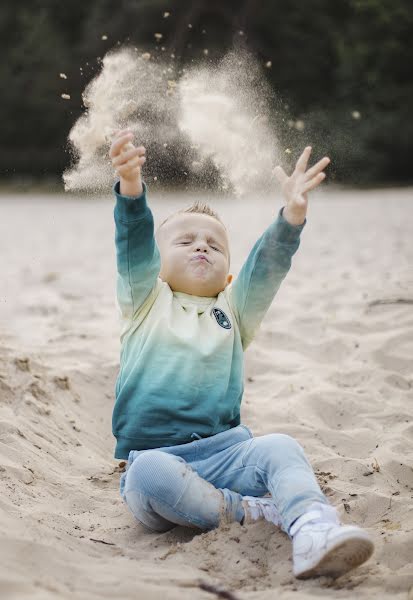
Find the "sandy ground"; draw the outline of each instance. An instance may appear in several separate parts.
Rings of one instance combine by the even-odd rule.
[[[119,353],[118,325],[115,301],[113,197],[86,199],[67,196],[1,195],[0,248],[1,263],[0,290],[0,595],[3,600],[96,599],[107,598],[180,600],[218,598],[201,587],[205,584],[221,586],[239,599],[381,598],[406,599],[413,583],[413,190],[343,191],[325,188],[312,197],[309,220],[291,270],[246,355],[246,386],[242,418],[257,436],[274,431],[292,434],[303,444],[328,498],[339,508],[344,522],[363,525],[376,541],[376,552],[367,564],[336,581],[326,578],[303,582],[293,579],[290,541],[271,524],[263,522],[246,527],[234,524],[206,533],[180,527],[162,535],[144,533],[122,502],[118,490],[121,462],[113,459],[114,441],[110,428]],[[215,198],[210,201],[228,225],[232,240],[233,271],[236,275],[251,246],[276,214],[281,200]],[[189,195],[151,196],[156,222],[191,201]]]

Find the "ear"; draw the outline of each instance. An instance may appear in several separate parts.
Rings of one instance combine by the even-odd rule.
[[[228,274],[227,279],[227,284],[225,285],[229,285],[232,281],[233,280],[233,276],[232,274]]]

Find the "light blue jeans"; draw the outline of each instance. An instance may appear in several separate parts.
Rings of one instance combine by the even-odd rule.
[[[227,431],[185,444],[138,451],[130,450],[126,469],[120,480],[120,491],[122,498],[138,522],[150,531],[165,532],[178,525],[208,530],[218,527],[220,522],[243,521],[244,511],[241,502],[243,495],[261,497],[270,492],[282,519],[282,529],[287,532],[294,521],[305,512],[313,502],[328,503],[317,482],[313,471],[301,447],[295,439],[285,434],[271,434],[255,437],[245,425],[240,425]]]

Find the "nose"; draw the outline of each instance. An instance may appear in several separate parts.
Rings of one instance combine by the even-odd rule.
[[[196,252],[201,251],[207,252],[208,250],[207,244],[203,242],[198,242],[196,245]]]

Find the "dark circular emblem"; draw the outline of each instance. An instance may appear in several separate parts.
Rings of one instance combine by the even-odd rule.
[[[217,308],[213,308],[211,312],[212,312],[217,322],[222,328],[227,329],[231,329],[231,323],[229,319],[226,314],[222,310]]]

